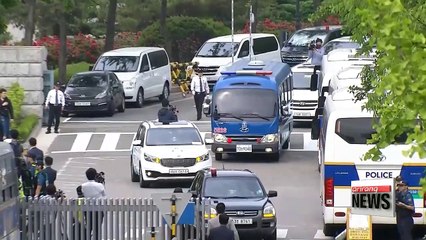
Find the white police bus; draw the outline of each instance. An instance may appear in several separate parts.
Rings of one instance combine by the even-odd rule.
[[[354,103],[347,88],[335,91],[326,98],[324,107],[319,106],[319,115],[323,115],[322,124],[313,124],[312,139],[319,139],[319,168],[321,175],[321,202],[323,210],[324,234],[328,236],[332,236],[345,227],[347,210],[351,205],[351,181],[356,180],[386,178],[394,178],[399,175],[407,182],[414,199],[416,212],[413,216],[416,227],[424,227],[425,223],[424,213],[426,201],[425,195],[421,194],[420,179],[425,176],[426,162],[415,155],[411,158],[404,156],[402,152],[410,147],[405,143],[406,137],[402,136],[396,139],[395,143],[383,149],[380,161],[362,160],[363,155],[374,145],[368,145],[367,141],[374,132],[372,126],[374,114],[361,110],[362,102]],[[396,224],[395,218],[385,217],[372,217],[373,224],[387,225]],[[313,121],[318,121],[318,117]]]

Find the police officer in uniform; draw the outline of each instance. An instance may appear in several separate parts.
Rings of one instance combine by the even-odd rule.
[[[191,88],[192,94],[194,95],[194,99],[197,113],[197,120],[200,120],[202,116],[202,106],[205,98],[209,93],[209,88],[208,83],[206,77],[203,76],[201,70],[195,67],[194,71],[198,74],[192,77]]]
[[[60,84],[56,83],[54,89],[50,90],[46,98],[45,108],[50,110],[49,111],[48,125],[47,129],[46,134],[50,134],[51,132],[51,128],[53,124],[53,121],[55,121],[55,127],[54,129],[55,133],[59,133],[59,127],[61,112],[63,111],[65,104],[65,98],[64,94],[60,89]]]
[[[413,215],[415,210],[413,198],[411,194],[408,190],[408,187],[406,182],[402,180],[397,185],[399,194],[397,194],[396,205],[397,226],[399,234],[401,240],[413,240],[412,234],[413,224],[414,226]]]

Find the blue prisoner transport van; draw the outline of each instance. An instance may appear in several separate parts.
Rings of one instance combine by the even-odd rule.
[[[278,161],[280,156],[280,149],[288,149],[290,140],[290,134],[293,129],[293,115],[291,108],[293,81],[291,68],[286,63],[271,61],[256,61],[240,60],[228,68],[226,72],[222,72],[220,77],[213,90],[211,98],[206,99],[204,113],[211,118],[211,126],[213,142],[211,148],[215,155],[216,160],[222,160],[223,153],[264,153],[269,155],[271,159]]]

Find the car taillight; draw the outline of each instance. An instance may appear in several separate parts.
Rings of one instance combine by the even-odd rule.
[[[426,208],[426,193],[424,193],[423,198],[424,208]]]
[[[334,205],[334,185],[333,178],[329,178],[325,179],[325,206],[328,207],[333,207]]]

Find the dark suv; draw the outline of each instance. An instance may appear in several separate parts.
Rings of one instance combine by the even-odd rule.
[[[193,197],[209,198],[213,201],[212,209],[219,202],[223,202],[226,207],[226,214],[233,220],[238,231],[241,239],[248,239],[253,240],[258,239],[271,240],[275,240],[277,236],[276,214],[274,206],[269,198],[277,196],[277,191],[272,191],[266,192],[259,178],[252,172],[248,170],[230,170],[224,169],[222,170],[211,169],[207,170],[202,170],[197,173],[190,188]],[[211,217],[215,217],[215,210],[211,209]]]

